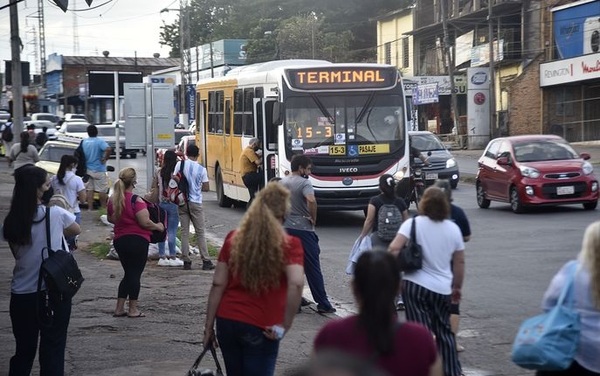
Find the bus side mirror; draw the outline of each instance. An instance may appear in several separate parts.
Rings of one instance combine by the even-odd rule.
[[[272,123],[273,125],[277,125],[281,123],[282,122],[283,114],[283,109],[284,107],[282,102],[275,102],[273,106],[272,117]]]

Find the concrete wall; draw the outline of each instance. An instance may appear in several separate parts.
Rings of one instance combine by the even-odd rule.
[[[377,26],[377,35],[378,41],[377,46],[377,61],[382,64],[386,63],[385,58],[385,44],[389,42],[391,45],[391,64],[397,66],[405,77],[411,77],[415,75],[415,66],[413,36],[402,35],[406,32],[414,30],[412,10],[404,10],[401,14],[378,21]],[[408,56],[409,66],[403,68],[403,49],[402,47],[404,38],[408,38],[409,52]]]

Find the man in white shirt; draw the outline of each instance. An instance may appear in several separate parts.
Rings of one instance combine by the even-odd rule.
[[[205,236],[205,221],[202,204],[202,191],[209,191],[209,182],[206,168],[201,165],[197,162],[199,151],[198,147],[194,145],[189,145],[186,150],[187,161],[178,161],[173,171],[175,176],[179,171],[183,162],[183,174],[188,181],[189,187],[188,202],[184,205],[179,207],[179,214],[181,226],[181,248],[184,270],[190,270],[192,262],[189,256],[189,232],[190,220],[194,227],[198,248],[203,261],[202,270],[212,270],[216,267],[209,258],[208,249]]]

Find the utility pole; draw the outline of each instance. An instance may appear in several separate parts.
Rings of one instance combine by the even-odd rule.
[[[18,0],[10,0],[10,24],[11,46],[11,56],[12,64],[11,68],[12,82],[12,107],[13,129],[15,134],[20,134],[23,129],[23,119],[24,115],[23,106],[22,79],[21,60],[20,55],[22,43],[19,34],[18,12],[17,7]]]
[[[46,63],[45,56],[46,58],[45,37],[45,31],[44,8],[44,0],[38,0],[38,21],[39,37],[40,59],[40,70],[42,90],[45,96],[46,90]]]
[[[490,74],[489,95],[489,99],[490,115],[490,139],[493,139],[496,128],[495,115],[495,72],[494,61],[493,34],[492,11],[492,1],[488,1],[488,28],[489,50],[489,68]]]
[[[188,12],[185,8],[185,0],[180,0],[179,19],[180,48],[180,91],[180,116],[179,120],[181,124],[187,125],[187,116],[185,116],[185,90],[187,82],[186,78],[185,65],[185,39],[184,35],[185,31],[184,22],[184,12]]]
[[[457,137],[459,134],[459,119],[457,101],[457,95],[455,87],[454,73],[455,67],[455,53],[452,53],[449,41],[448,22],[448,12],[447,8],[448,4],[447,1],[440,1],[444,37],[443,38],[444,55],[446,56],[447,67],[450,81],[451,99],[451,110],[454,126],[454,133]]]

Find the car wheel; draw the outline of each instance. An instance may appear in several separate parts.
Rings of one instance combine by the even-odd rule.
[[[584,203],[583,206],[585,210],[595,210],[597,206],[598,202],[596,201],[592,202]]]
[[[510,191],[510,200],[511,208],[514,213],[522,213],[524,210],[523,206],[520,200],[518,192],[516,188],[517,187],[512,187]]]
[[[221,170],[218,166],[217,169],[215,178],[216,180],[216,186],[218,205],[221,207],[230,207],[233,203],[231,199],[225,195],[224,191],[223,180]]]
[[[491,201],[485,197],[485,193],[483,187],[482,187],[480,182],[478,182],[476,186],[477,198],[477,203],[480,208],[484,208],[485,209],[489,208]]]

